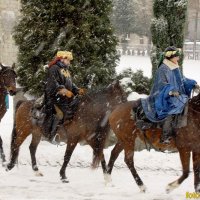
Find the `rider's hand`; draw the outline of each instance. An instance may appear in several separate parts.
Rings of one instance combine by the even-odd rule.
[[[67,90],[65,94],[68,98],[74,97],[73,96],[74,94],[69,90]]]
[[[58,93],[59,94],[63,96],[68,96],[66,97],[71,98],[73,95],[74,94],[70,91],[64,88],[63,88],[59,90]]]
[[[171,96],[178,97],[180,95],[178,91],[170,91],[169,94]]]
[[[86,93],[86,89],[80,88],[78,92],[79,95],[84,95]]]
[[[200,87],[197,83],[196,85],[195,83],[194,90],[196,93],[200,93]]]
[[[63,88],[59,90],[58,93],[60,95],[65,96],[67,91],[67,89]]]
[[[200,86],[197,84],[196,83],[194,88],[200,90]]]

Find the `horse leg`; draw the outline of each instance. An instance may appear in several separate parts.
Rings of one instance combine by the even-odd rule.
[[[105,174],[107,173],[107,168],[105,158],[103,153],[102,157],[101,164],[104,175]]]
[[[194,184],[195,190],[198,194],[200,191],[200,153],[193,152],[193,162],[194,178]]]
[[[3,149],[3,142],[1,136],[0,139],[0,154],[2,161],[2,163],[6,162],[5,155]]]
[[[101,152],[102,150],[98,148],[96,148],[96,144],[94,140],[87,140],[87,142],[91,147],[93,150],[93,157],[94,157],[99,154],[100,150]],[[107,167],[104,155],[103,151],[101,157],[100,163],[101,161],[101,166],[103,171],[104,177],[106,173],[107,175]],[[93,168],[93,165],[92,166]]]
[[[190,151],[186,150],[188,149],[183,148],[181,149],[177,149],[179,150],[179,154],[182,166],[182,176],[178,179],[169,184],[168,185],[166,189],[167,194],[168,193],[177,188],[189,175],[190,159]]]
[[[68,183],[70,181],[68,181],[65,173],[66,169],[67,166],[70,160],[72,154],[78,142],[78,141],[77,137],[76,139],[71,139],[71,141],[68,137],[68,140],[66,150],[64,157],[64,161],[62,166],[60,170],[60,174],[62,182],[64,183]]]
[[[14,167],[19,153],[19,149],[21,145],[30,133],[27,129],[27,131],[23,130],[20,130],[20,134],[17,134],[16,127],[15,125],[14,125],[12,133],[11,144],[11,150],[10,161],[7,165],[6,170],[10,170]]]
[[[146,188],[138,174],[134,166],[134,160],[133,162],[134,152],[134,146],[135,145],[128,147],[130,148],[125,147],[127,148],[124,148],[125,152],[125,163],[126,163],[134,178],[141,191],[141,192],[145,192],[146,190]]]
[[[32,167],[33,171],[35,172],[36,176],[43,176],[43,175],[39,170],[37,165],[36,158],[35,156],[38,145],[41,139],[41,134],[36,134],[40,132],[35,133],[37,132],[33,132],[32,135],[32,139],[31,143],[29,147],[31,157]]]
[[[112,181],[111,176],[112,171],[114,164],[120,153],[123,149],[123,147],[121,143],[120,142],[116,142],[118,143],[116,144],[111,152],[111,154],[107,168],[107,171],[105,175],[104,173],[104,178],[106,182],[107,183]]]
[[[120,153],[123,149],[123,147],[121,143],[120,142],[116,142],[118,143],[116,144],[111,152],[111,155],[109,161],[107,170],[108,174],[109,174],[111,175],[114,164]]]

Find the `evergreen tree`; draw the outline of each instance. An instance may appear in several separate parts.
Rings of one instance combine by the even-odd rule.
[[[134,32],[135,26],[136,26],[135,21],[135,8],[134,1],[132,0],[113,0],[113,6],[114,6],[113,10],[112,21],[116,30],[116,33],[123,36],[123,38],[124,40],[126,36],[132,32]]]
[[[152,72],[152,77],[153,77],[157,68],[159,62],[160,56],[160,52],[164,51],[167,46],[175,46],[179,48],[183,48],[184,40],[184,25],[185,27],[187,8],[188,0],[154,0],[153,3],[153,10],[154,18],[152,21],[151,28],[153,47],[151,55],[151,59],[153,67]],[[182,60],[181,58],[180,65],[182,65]]]
[[[123,79],[124,85],[124,89],[125,89],[127,93],[134,91],[140,94],[149,94],[151,87],[150,89],[151,85],[150,82],[152,81],[147,77],[143,75],[143,71],[142,70],[138,70],[135,72],[132,71],[131,68],[128,68],[118,75],[118,77],[120,80]]]
[[[90,1],[86,0],[30,0],[21,0],[21,17],[14,31],[14,38],[19,50],[18,58],[19,66],[18,68],[19,82],[24,88],[32,94],[38,95],[42,93],[42,87],[44,79],[44,73],[43,66],[52,60],[58,50],[65,50],[72,51],[74,58],[71,69],[74,78],[74,82],[80,87],[89,82],[94,87],[106,85],[115,77],[115,69],[118,58],[116,50],[117,41],[116,37],[113,33],[113,29],[110,22],[109,16],[112,10],[112,2],[109,0],[94,0]]]

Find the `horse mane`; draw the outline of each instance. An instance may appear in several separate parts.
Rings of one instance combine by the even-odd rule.
[[[2,75],[7,71],[13,72],[17,78],[17,75],[14,69],[14,65],[15,67],[14,63],[12,67],[11,66],[7,66],[3,65],[0,63],[0,77]]]
[[[107,86],[101,87],[103,88],[95,89],[90,91],[85,95],[82,97],[82,101],[89,99],[92,100],[95,98],[93,97],[99,96],[103,96],[103,94],[110,94],[110,95],[116,91],[119,91],[119,89],[124,97],[124,101],[128,100],[127,99],[127,95],[120,84],[119,80],[116,80],[114,81],[110,84]]]
[[[193,108],[193,110],[197,110],[195,111],[200,112],[200,93],[196,96],[192,97],[189,101],[189,106]]]

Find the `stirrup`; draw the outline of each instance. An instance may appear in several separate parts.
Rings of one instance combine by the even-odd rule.
[[[152,123],[146,122],[142,120],[137,120],[139,121],[135,121],[137,122],[135,123],[137,127],[138,128],[142,130],[144,130],[148,129],[152,127]]]
[[[162,137],[164,138],[161,137],[160,142],[162,144],[170,144],[171,140],[172,140],[172,136],[168,136],[167,138]]]

